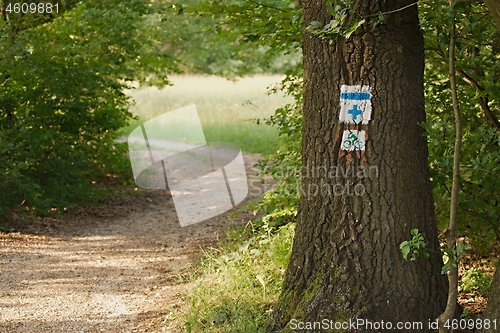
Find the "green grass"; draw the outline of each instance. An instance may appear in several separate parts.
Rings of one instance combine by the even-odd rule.
[[[278,141],[277,129],[264,124],[263,120],[272,115],[275,109],[293,101],[280,94],[267,95],[267,87],[279,82],[283,77],[277,76],[259,76],[243,78],[235,82],[212,76],[187,76],[169,76],[174,85],[166,87],[160,90],[154,87],[149,87],[126,91],[136,101],[136,105],[131,108],[131,112],[140,117],[139,121],[132,124],[123,130],[126,136],[142,122],[176,109],[193,104],[196,106],[204,133],[207,142],[231,142],[237,144],[243,151],[267,155],[275,151]],[[182,139],[182,134],[175,132],[176,125],[171,127],[170,133]]]
[[[242,229],[229,231],[228,239],[221,249],[207,252],[200,265],[201,274],[190,294],[186,296],[186,303],[189,304],[187,312],[178,318],[178,327],[184,327],[183,331],[195,333],[235,332],[258,333],[265,331],[265,326],[271,312],[273,303],[277,300],[291,251],[294,229],[294,224],[288,224],[272,234],[254,230]]]

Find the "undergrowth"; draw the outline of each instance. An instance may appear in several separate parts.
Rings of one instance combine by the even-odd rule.
[[[220,244],[218,249],[211,249],[205,253],[199,265],[199,271],[188,280],[194,281],[194,286],[184,298],[186,306],[183,313],[174,315],[176,326],[181,332],[196,333],[260,333],[265,331],[274,304],[278,299],[291,252],[295,226],[293,222],[277,228],[255,222],[244,228],[228,230],[227,238]],[[465,308],[463,317],[481,316],[490,285],[493,266],[489,261],[473,258],[468,255],[460,278],[459,297],[460,302]]]
[[[224,244],[218,249],[213,249],[206,253],[200,265],[202,272],[190,294],[186,298],[188,309],[183,320],[186,332],[232,332],[262,332],[267,319],[272,309],[272,304],[277,300],[291,251],[295,225],[290,223],[280,228],[275,232],[258,231],[252,226],[241,229],[228,231],[228,237]]]

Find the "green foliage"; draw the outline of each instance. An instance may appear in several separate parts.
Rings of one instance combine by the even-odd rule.
[[[489,245],[500,236],[500,207],[498,201],[500,186],[500,179],[496,176],[500,170],[499,146],[500,142],[500,130],[480,105],[486,102],[493,117],[498,119],[500,106],[500,53],[500,33],[491,22],[491,17],[483,3],[457,2],[455,6],[458,36],[456,54],[456,61],[460,106],[463,119],[463,141],[461,155],[461,188],[459,199],[458,234],[464,234],[472,238],[472,244],[487,253]],[[427,116],[427,122],[423,124],[429,139],[429,159],[438,223],[440,227],[444,227],[449,219],[449,206],[451,185],[454,132],[452,103],[448,80],[448,57],[450,14],[448,1],[420,2],[420,21],[424,32],[426,51],[425,87]]]
[[[474,293],[487,298],[490,289],[492,278],[483,270],[479,270],[472,267],[464,272],[459,282],[459,292],[470,293]]]
[[[471,319],[471,313],[465,308],[464,308],[462,313],[461,315],[461,319],[467,319],[465,320]]]
[[[246,229],[230,231],[228,244],[220,250],[214,250],[207,253],[201,263],[202,273],[187,300],[190,307],[185,322],[186,332],[253,332],[258,333],[264,331],[267,318],[272,310],[271,305],[278,297],[291,250],[294,231],[294,224],[288,224],[272,234]]]
[[[403,241],[400,245],[400,250],[405,260],[408,261],[408,260],[413,261],[417,259],[422,255],[424,258],[428,258],[429,254],[426,248],[426,244],[423,235],[416,229],[412,229],[409,234],[412,235],[412,239],[408,241]],[[408,258],[409,254],[411,256]]]
[[[123,92],[125,82],[136,79],[143,80],[143,73],[155,72],[165,60],[149,50],[149,36],[143,33],[143,15],[148,10],[141,1],[132,1],[126,4],[110,0],[95,2],[91,1],[80,3],[64,13],[41,20],[29,15],[9,17],[0,21],[0,182],[2,192],[11,194],[0,199],[0,214],[5,214],[14,209],[19,211],[33,210],[35,214],[46,215],[55,209],[76,208],[75,204],[81,201],[95,198],[102,194],[92,182],[110,172],[123,175],[128,165],[124,155],[125,146],[115,143],[117,132],[132,117],[128,111],[129,99]]]
[[[259,212],[261,216],[255,221],[269,228],[276,227],[295,220],[297,214],[300,197],[301,179],[301,139],[302,117],[302,80],[300,74],[289,72],[287,77],[282,83],[281,87],[276,87],[294,96],[295,104],[288,104],[284,107],[276,110],[274,115],[270,117],[267,123],[278,128],[282,144],[275,152],[259,162],[257,166],[262,172],[257,176],[271,176],[276,183],[273,188],[266,192],[259,203],[251,205],[255,214]]]
[[[242,45],[246,45],[254,47],[268,47],[270,57],[282,52],[287,53],[293,53],[300,49],[301,45],[302,29],[303,20],[300,6],[297,1],[289,0],[267,1],[268,0],[256,1],[228,0],[207,0],[202,2],[195,8],[200,14],[217,16],[221,19],[217,25],[217,31],[220,37],[232,42],[237,42]]]
[[[347,40],[359,27],[365,23],[365,19],[359,19],[353,9],[355,1],[349,0],[327,0],[326,5],[332,15],[332,19],[328,24],[324,25],[318,21],[312,21],[307,28],[308,31],[323,38],[329,38],[331,42],[335,41],[339,36],[345,37]]]
[[[410,232],[412,239],[408,241],[403,241],[400,245],[400,250],[405,260],[414,261],[421,256],[428,259],[429,254],[424,237],[419,231],[418,229],[412,229]],[[442,270],[442,274],[446,274],[452,267],[457,267],[457,264],[471,246],[461,241],[456,243],[456,247],[452,248],[445,245],[442,248],[444,263]]]
[[[300,16],[291,16],[296,9],[292,1],[255,2],[241,1],[205,1],[189,0],[187,1],[174,1],[163,14],[161,19],[164,29],[166,44],[167,49],[178,58],[179,67],[186,72],[216,74],[230,77],[240,75],[260,73],[282,73],[294,67],[300,60],[300,41],[294,33],[300,29]],[[293,40],[296,45],[291,48],[279,47],[285,41]],[[283,18],[293,20],[284,22]]]
[[[441,273],[445,274],[452,268],[456,268],[461,259],[462,259],[466,252],[470,247],[470,245],[461,241],[456,243],[454,248],[448,247],[450,246],[444,245],[442,248],[444,265],[443,265]]]

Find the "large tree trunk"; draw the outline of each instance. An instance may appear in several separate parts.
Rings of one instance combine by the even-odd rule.
[[[495,333],[500,332],[500,266],[498,263],[491,285],[490,291],[489,293],[487,306],[483,314],[482,321],[483,327],[477,331],[484,333]]]
[[[486,0],[484,1],[488,8],[496,24],[498,29],[500,29],[500,0]]]
[[[374,18],[379,11],[391,12],[384,23],[373,28],[365,24],[349,39],[339,38],[332,43],[305,32],[303,47],[304,64],[303,177],[303,191],[300,204],[300,213],[291,257],[281,295],[274,312],[274,319],[278,327],[291,326],[290,320],[311,321],[326,319],[338,321],[360,318],[375,321],[391,321],[395,326],[398,321],[421,321],[424,327],[415,331],[430,331],[427,324],[439,316],[446,304],[447,280],[441,273],[442,261],[437,240],[437,234],[428,168],[427,141],[419,124],[425,121],[423,86],[423,39],[420,31],[416,6],[394,11],[415,2],[411,0],[365,0],[356,2],[355,11],[363,18]],[[360,85],[372,87],[372,114],[368,124],[348,124],[339,122],[341,85]],[[414,262],[405,262],[398,248],[401,242],[410,238],[410,229],[418,228],[425,238],[431,251],[430,258],[420,258]],[[306,27],[312,21],[329,22],[332,18],[323,1],[309,0],[303,2]],[[344,130],[366,130],[366,150],[345,151],[341,144]],[[357,327],[359,332],[364,331],[363,327]]]

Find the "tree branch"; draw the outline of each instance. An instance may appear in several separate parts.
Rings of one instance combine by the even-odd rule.
[[[421,0],[410,4],[397,9],[385,12],[381,12],[376,14],[369,15],[368,17],[374,17],[380,15],[378,14],[383,14],[383,15],[395,13],[406,9],[413,6],[417,5],[420,3],[424,3],[430,1],[428,0]]]
[[[283,12],[283,13],[287,13],[288,12],[284,10],[280,8],[279,8],[269,5],[260,3],[257,1],[251,0],[247,0],[250,2],[260,6],[272,9]]]
[[[0,88],[1,87],[6,84],[10,77],[10,75],[7,75],[0,84]]]
[[[481,96],[483,97],[479,97],[479,103],[481,107],[485,114],[486,118],[488,118],[499,131],[500,129],[500,121],[499,121],[491,110],[489,106],[489,100],[488,96]],[[484,88],[479,85],[476,81],[462,70],[458,70],[456,74],[460,77],[467,83],[473,87],[480,91],[484,91]]]
[[[451,18],[452,22],[450,30],[449,59],[449,78],[453,104],[455,123],[455,139],[453,159],[453,176],[450,207],[450,217],[448,231],[446,234],[447,247],[456,251],[456,230],[460,183],[460,159],[462,140],[462,124],[456,82],[455,58],[456,36],[455,10],[453,1],[450,0]],[[448,257],[450,266],[448,273],[449,284],[447,304],[445,309],[439,317],[439,333],[446,333],[450,330],[443,325],[453,318],[456,308],[458,292],[458,270],[459,258],[456,253]]]

